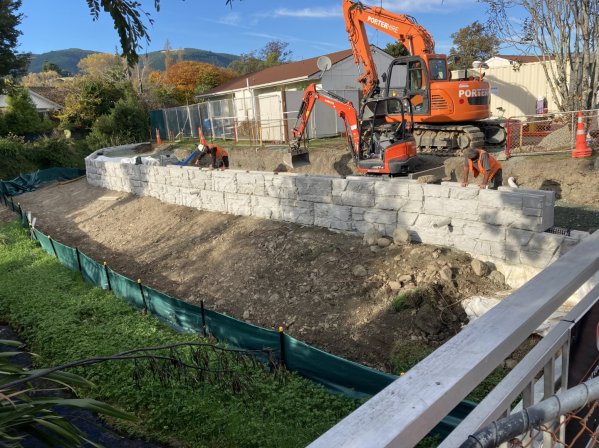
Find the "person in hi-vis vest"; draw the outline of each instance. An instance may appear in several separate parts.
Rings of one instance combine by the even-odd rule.
[[[205,155],[211,155],[211,164],[210,168],[213,169],[219,168],[222,170],[229,169],[229,161],[228,152],[224,149],[214,144],[211,148],[209,145],[198,144],[199,155],[194,164],[199,165],[201,160]]]
[[[489,188],[496,189],[502,185],[502,168],[501,164],[484,150],[477,148],[469,148],[464,151],[464,173],[462,185],[464,187],[468,185],[468,180],[469,172],[472,172],[475,179],[480,174],[484,175],[481,183],[480,188]]]

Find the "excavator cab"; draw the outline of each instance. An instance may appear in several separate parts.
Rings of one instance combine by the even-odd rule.
[[[391,62],[385,77],[386,83],[384,91],[385,97],[407,97],[410,101],[415,115],[428,115],[430,112],[430,91],[428,71],[425,61],[419,57],[400,57]],[[435,73],[435,77],[441,77],[446,76],[446,63],[444,72],[441,67],[436,67]]]
[[[371,173],[383,173],[393,175],[402,174],[414,170],[416,161],[416,150],[414,140],[412,136],[413,118],[413,108],[409,98],[403,98],[396,96],[370,99],[363,104],[361,111],[359,152],[356,161],[359,171]]]

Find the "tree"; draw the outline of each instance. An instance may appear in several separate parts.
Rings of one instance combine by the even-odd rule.
[[[54,63],[46,61],[45,61],[42,66],[42,72],[53,71],[59,73],[63,72],[62,71],[58,65]]]
[[[241,54],[239,60],[232,61],[227,68],[241,75],[255,72],[266,68],[283,64],[290,62],[292,52],[287,50],[289,44],[278,40],[274,40],[267,43],[262,49],[253,51],[245,54]]]
[[[264,61],[265,67],[269,67],[284,64],[290,62],[290,58],[292,54],[292,51],[287,50],[289,43],[278,40],[274,40],[268,42],[259,52],[259,58]]]
[[[132,90],[131,85],[125,82],[119,83],[112,82],[105,79],[82,76],[76,79],[68,85],[69,92],[66,97],[64,107],[59,115],[61,127],[67,129],[90,129],[98,117],[102,115],[108,115],[114,107],[118,100],[125,96],[128,90]]]
[[[494,34],[525,53],[536,54],[542,62],[545,75],[558,108],[563,111],[567,110],[590,109],[597,107],[599,82],[599,44],[599,2],[591,0],[483,0],[489,7],[489,24]],[[513,20],[515,13],[522,11],[526,17],[521,21]]]
[[[477,60],[482,61],[486,60],[495,55],[499,48],[500,41],[494,34],[489,32],[482,23],[476,21],[471,24],[460,29],[451,35],[454,46],[450,49],[449,56],[454,59],[459,56],[459,62],[450,64],[450,69],[458,69],[466,67],[471,68],[472,62]]]
[[[62,86],[65,82],[61,79],[61,75],[57,72],[53,71],[45,71],[38,73],[30,73],[25,76],[21,79],[21,84],[25,87],[55,87]]]
[[[193,61],[183,61],[176,63],[169,67],[162,78],[163,83],[174,87],[178,100],[183,103],[193,100],[193,95],[208,90],[236,77],[235,73],[210,64]]]
[[[94,53],[80,60],[77,65],[83,74],[88,75],[92,77],[105,79],[109,81],[124,81],[127,77],[126,65],[123,59],[116,55],[107,53]]]
[[[29,62],[30,54],[19,54],[15,51],[18,45],[18,38],[22,33],[17,28],[22,21],[23,15],[17,12],[21,5],[21,0],[0,0],[0,78],[4,78],[8,75],[18,75],[23,73]],[[4,83],[0,82],[0,92],[4,88]]]
[[[388,43],[384,49],[385,52],[389,54],[395,58],[403,56],[409,56],[409,52],[407,48],[400,42],[395,42],[393,43]]]

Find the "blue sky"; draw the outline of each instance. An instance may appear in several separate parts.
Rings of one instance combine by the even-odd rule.
[[[151,41],[146,47],[148,51],[161,50],[168,38],[172,48],[190,47],[226,53],[238,54],[261,48],[270,40],[276,39],[289,42],[293,60],[298,60],[349,48],[341,8],[341,0],[235,0],[232,8],[225,6],[225,0],[161,0],[161,10],[157,13],[153,8],[153,1],[141,0],[154,20],[154,25],[150,27]],[[118,45],[118,38],[109,16],[103,14],[97,22],[93,22],[85,0],[24,0],[21,10],[25,15],[21,26],[20,51],[38,53],[68,48],[78,48],[113,53]],[[414,16],[435,37],[437,53],[447,53],[451,45],[451,34],[476,20],[486,21],[486,7],[475,0],[382,0],[382,6],[391,11]],[[383,47],[390,40],[385,34],[369,30],[370,42]],[[373,0],[365,3],[380,6],[381,0]]]

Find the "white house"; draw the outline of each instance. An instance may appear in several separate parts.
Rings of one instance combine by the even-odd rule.
[[[61,105],[49,99],[37,92],[31,89],[27,89],[29,93],[30,97],[34,104],[38,113],[43,114],[53,113],[62,109]],[[0,95],[0,111],[4,110],[8,107],[7,100],[7,95]]]
[[[200,95],[197,99],[210,102],[210,116],[233,116],[239,122],[259,121],[262,140],[282,141],[287,139],[294,124],[305,88],[312,83],[316,83],[318,88],[331,91],[353,102],[358,108],[361,91],[361,86],[357,81],[362,69],[355,64],[352,51],[348,49],[326,55],[332,62],[331,69],[323,73],[317,66],[317,57],[272,67],[234,79]],[[343,130],[343,125],[336,117],[333,111],[319,103],[311,116],[310,136],[320,137],[337,134]],[[371,46],[374,60],[380,74],[386,71],[393,57],[375,46]]]

